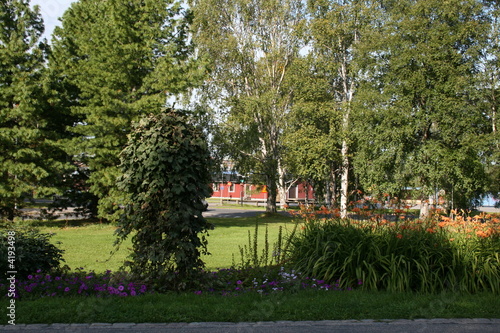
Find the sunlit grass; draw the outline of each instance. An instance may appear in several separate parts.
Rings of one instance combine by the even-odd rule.
[[[196,295],[192,293],[151,294],[138,297],[116,297],[104,298],[86,297],[42,298],[35,300],[20,300],[17,305],[16,323],[108,323],[131,322],[139,323],[192,322],[224,322],[325,320],[368,319],[461,318],[499,318],[500,314],[497,299],[494,295],[484,293],[475,295],[457,294],[424,295],[420,294],[354,291],[342,292],[304,291],[299,293],[281,293],[262,296],[256,293],[243,294],[236,297],[223,297],[216,295]],[[5,324],[8,317],[3,316],[0,324]],[[2,307],[7,305],[5,298],[0,303]]]
[[[46,222],[40,228],[42,232],[53,233],[52,242],[60,242],[59,247],[65,251],[64,255],[65,263],[72,269],[81,267],[88,271],[93,270],[97,272],[102,272],[108,269],[114,271],[119,269],[131,250],[131,243],[130,238],[122,244],[117,252],[113,244],[115,240],[114,232],[116,227],[108,224],[92,223],[85,223],[81,225],[75,223],[67,225],[61,222]],[[265,228],[268,227],[268,237],[271,245],[277,240],[280,226],[284,227],[284,235],[287,230],[292,230],[294,223],[291,218],[282,216],[274,217],[230,218],[208,218],[209,221],[215,225],[215,229],[209,232],[208,241],[208,251],[212,254],[203,256],[207,269],[211,270],[230,267],[233,261],[233,253],[237,264],[240,259],[239,247],[248,244],[248,232],[254,233],[256,222],[259,226],[259,245],[263,246],[265,239]]]

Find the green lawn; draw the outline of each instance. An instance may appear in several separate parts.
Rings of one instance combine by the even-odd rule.
[[[16,303],[16,323],[81,323],[104,322],[110,323],[121,322],[211,322],[277,321],[368,319],[460,318],[500,318],[497,296],[491,294],[461,295],[452,294],[430,295],[388,293],[384,292],[338,291],[323,292],[310,290],[297,293],[280,293],[263,296],[256,293],[249,293],[238,296],[225,297],[214,295],[196,295],[192,293],[170,294],[156,294],[133,297],[110,297],[106,298],[84,297],[60,298],[43,298],[36,300],[21,300]],[[6,324],[7,317],[3,315],[0,324]],[[4,298],[0,303],[1,307],[8,306]]]
[[[131,245],[129,240],[121,245],[120,249],[111,255],[114,248],[113,243],[115,239],[114,234],[115,227],[109,224],[89,223],[78,223],[66,224],[62,222],[44,222],[40,228],[42,232],[52,233],[56,234],[50,239],[54,242],[61,242],[60,246],[65,252],[64,257],[68,266],[73,269],[81,267],[87,270],[93,270],[97,272],[102,272],[108,269],[114,271],[119,268],[129,253]],[[259,226],[259,245],[263,248],[265,236],[265,228],[268,227],[269,242],[271,246],[277,239],[280,226],[283,226],[283,233],[286,234],[286,230],[292,231],[295,222],[291,218],[278,216],[279,217],[228,218],[208,218],[209,221],[215,225],[215,229],[210,232],[208,238],[208,249],[211,255],[203,257],[208,269],[226,268],[231,266],[233,253],[238,264],[240,260],[239,246],[248,245],[248,232],[254,233],[256,222]]]

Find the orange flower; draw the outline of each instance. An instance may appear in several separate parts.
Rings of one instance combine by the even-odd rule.
[[[477,236],[482,238],[486,238],[488,237],[488,233],[487,235],[484,231],[479,230],[481,231],[477,231],[476,234]]]
[[[403,237],[403,235],[401,234],[397,234],[396,237],[400,239],[404,238]]]
[[[427,228],[427,230],[426,231],[430,233],[434,233],[437,231],[435,229],[431,228]]]

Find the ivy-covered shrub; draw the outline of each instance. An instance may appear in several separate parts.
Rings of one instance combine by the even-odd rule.
[[[170,110],[141,120],[133,126],[127,146],[121,154],[121,167],[123,174],[118,183],[119,187],[128,197],[128,203],[119,221],[117,245],[132,233],[133,252],[130,260],[126,264],[137,279],[156,285],[156,289],[184,289],[191,282],[196,280],[204,265],[200,256],[207,253],[206,248],[207,242],[204,234],[214,227],[201,215],[205,208],[204,199],[211,195],[211,176],[210,169],[211,159],[203,132],[191,123],[188,115],[180,111]]]
[[[9,271],[16,271],[16,278],[25,278],[34,272],[39,271],[45,273],[60,268],[61,262],[64,262],[63,255],[64,251],[60,249],[49,241],[53,234],[41,233],[36,229],[19,229],[14,229],[0,231],[0,259],[0,270],[5,274]]]

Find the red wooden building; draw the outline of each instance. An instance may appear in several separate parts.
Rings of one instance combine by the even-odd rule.
[[[229,181],[230,182],[217,182],[213,183],[213,193],[212,198],[221,198],[221,200],[229,200],[257,202],[264,202],[268,199],[268,194],[266,186],[233,182]],[[287,192],[287,202],[303,202],[314,199],[314,190],[309,184],[302,182],[297,182],[289,188]],[[280,201],[279,195],[276,201]]]

